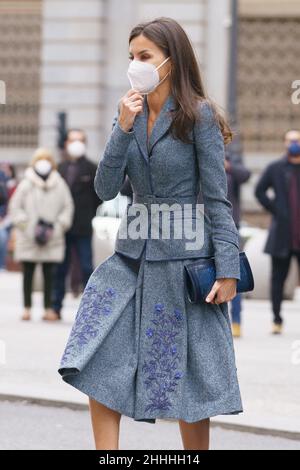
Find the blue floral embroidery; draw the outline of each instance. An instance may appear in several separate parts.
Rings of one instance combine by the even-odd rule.
[[[142,369],[146,376],[144,383],[148,392],[149,402],[144,411],[169,410],[172,404],[169,399],[168,394],[175,391],[178,382],[183,376],[183,372],[177,369],[180,362],[180,355],[178,351],[178,344],[176,344],[176,339],[181,329],[183,322],[183,313],[176,307],[172,314],[166,312],[163,303],[158,303],[155,305],[154,316],[151,322],[154,326],[150,327],[146,330],[146,335],[151,341],[151,345],[145,356],[150,358],[144,362]]]
[[[116,291],[110,287],[106,289],[102,295],[94,285],[88,285],[85,290],[81,300],[80,306],[66,347],[62,358],[61,363],[65,362],[73,352],[75,346],[81,348],[85,346],[89,341],[91,339],[96,337],[101,326],[101,317],[110,315],[112,311],[111,306],[113,300],[116,296]]]

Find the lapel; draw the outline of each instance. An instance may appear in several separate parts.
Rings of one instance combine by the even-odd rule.
[[[152,149],[161,137],[162,138],[169,128],[172,122],[172,117],[170,111],[176,109],[175,100],[173,96],[169,94],[160,111],[156,119],[153,127],[151,132],[149,141],[147,146],[148,137],[147,136],[147,130],[149,111],[147,100],[145,95],[144,100],[143,109],[142,113],[136,116],[133,126],[134,132],[135,137],[140,150],[144,159],[145,159],[148,165],[149,161],[149,154],[151,153]]]

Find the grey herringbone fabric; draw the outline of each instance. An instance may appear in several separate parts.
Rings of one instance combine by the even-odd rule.
[[[207,104],[201,104],[202,121],[194,126],[195,145],[183,143],[173,138],[168,130],[171,122],[168,112],[176,105],[170,94],[156,121],[147,148],[147,121],[148,109],[146,100],[143,113],[136,117],[132,131],[124,133],[115,116],[113,129],[95,177],[95,188],[100,198],[106,200],[116,197],[127,173],[134,191],[134,198],[130,207],[143,201],[147,204],[159,201],[176,201],[180,206],[188,201],[192,206],[191,218],[196,219],[195,204],[200,188],[203,195],[205,209],[203,246],[197,250],[186,250],[185,239],[122,239],[117,237],[115,251],[94,270],[84,291],[76,317],[59,366],[59,372],[65,381],[84,393],[111,408],[136,420],[154,423],[157,418],[173,418],[192,422],[220,414],[236,414],[242,412],[242,407],[227,303],[217,305],[204,303],[192,305],[187,298],[184,281],[184,265],[200,256],[215,256],[217,277],[239,277],[239,247],[238,234],[232,218],[230,202],[226,198],[226,176],[224,166],[224,147],[222,135]],[[178,209],[173,212],[172,223],[180,217]],[[123,226],[134,219],[132,215],[122,220]]]

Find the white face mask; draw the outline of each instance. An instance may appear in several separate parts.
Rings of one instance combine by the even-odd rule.
[[[67,151],[70,156],[74,158],[78,158],[86,154],[86,144],[81,141],[77,140],[72,142],[67,145]]]
[[[41,159],[37,161],[34,166],[35,169],[40,175],[45,176],[48,174],[49,174],[52,169],[52,164],[47,160],[45,159]]]
[[[136,60],[132,60],[129,66],[127,73],[131,86],[135,90],[142,94],[148,94],[154,90],[168,75],[170,72],[170,70],[160,82],[158,70],[166,61],[170,59],[170,55],[157,67],[153,64],[146,62]]]

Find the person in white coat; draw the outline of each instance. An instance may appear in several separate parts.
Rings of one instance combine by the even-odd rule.
[[[63,261],[65,249],[65,232],[71,227],[74,213],[74,205],[70,191],[66,183],[56,169],[56,163],[50,151],[44,148],[38,148],[34,154],[28,167],[25,171],[24,177],[19,184],[10,200],[8,209],[15,232],[15,240],[14,260],[22,263],[23,273],[23,293],[24,305],[23,320],[30,320],[31,316],[33,275],[37,262],[42,264],[44,283],[44,303],[45,313],[42,319],[53,321],[57,318],[51,307],[51,296],[54,264]]]

